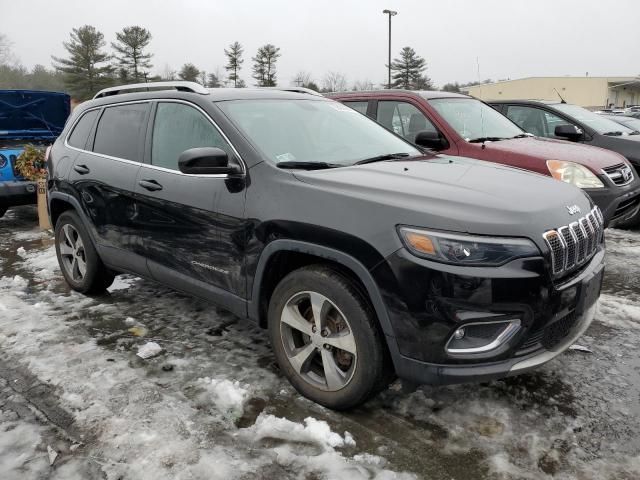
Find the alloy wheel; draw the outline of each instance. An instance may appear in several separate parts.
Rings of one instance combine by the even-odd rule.
[[[291,365],[300,377],[315,387],[327,391],[337,391],[345,387],[353,376],[357,363],[357,348],[354,335],[347,319],[332,301],[320,293],[308,291],[296,293],[287,301],[281,313],[280,334],[286,356]]]
[[[84,278],[86,274],[86,253],[82,239],[77,229],[72,224],[65,224],[62,228],[62,234],[58,240],[58,245],[62,262],[62,266],[69,277],[76,282],[81,282]]]

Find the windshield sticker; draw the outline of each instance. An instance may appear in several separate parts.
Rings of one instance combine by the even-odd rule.
[[[287,152],[276,156],[276,160],[279,162],[294,161],[296,160],[296,157],[291,153]]]

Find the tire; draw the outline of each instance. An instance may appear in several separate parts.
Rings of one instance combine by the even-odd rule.
[[[104,266],[79,216],[72,209],[62,213],[55,224],[55,248],[60,268],[66,281],[74,290],[86,294],[92,294],[101,293],[113,283],[115,275]]]
[[[0,218],[2,218],[8,209],[8,207],[4,206],[0,206]]]
[[[334,410],[345,410],[363,403],[387,385],[390,380],[390,364],[379,326],[372,308],[352,281],[332,268],[320,265],[313,265],[296,270],[286,276],[276,287],[270,300],[268,315],[269,335],[276,359],[283,373],[299,393],[317,403]],[[319,327],[316,321],[316,316],[321,319]]]

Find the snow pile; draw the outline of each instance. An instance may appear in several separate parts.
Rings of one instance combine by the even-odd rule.
[[[162,347],[155,342],[148,342],[138,348],[137,356],[143,359],[148,359],[158,355],[162,352]]]
[[[407,473],[398,473],[383,469],[387,461],[379,456],[366,453],[356,455],[351,458],[345,456],[336,448],[355,447],[356,443],[349,431],[344,436],[332,431],[327,422],[310,417],[305,418],[303,423],[298,423],[272,415],[261,413],[254,425],[239,432],[238,436],[254,443],[262,443],[271,448],[265,449],[265,453],[272,456],[275,463],[288,471],[294,470],[300,472],[301,478],[306,478],[304,473],[313,478],[318,477],[336,480],[405,480],[416,479],[414,475]],[[276,441],[276,446],[271,445]]]
[[[308,416],[304,421],[304,425],[290,421],[284,418],[279,418],[272,415],[265,415],[261,414],[254,425],[247,430],[251,431],[252,438],[257,441],[262,439],[267,438],[314,444],[322,447],[328,450],[333,448],[345,446],[345,439],[337,433],[332,432],[327,422],[318,420]],[[351,435],[345,432],[345,436],[348,435],[350,443],[355,443]]]
[[[249,385],[241,385],[239,381],[232,381],[225,379],[211,379],[206,377],[198,379],[199,386],[203,387],[205,391],[199,398],[199,403],[204,404],[213,403],[219,411],[225,415],[229,415],[233,417],[238,417],[242,414],[244,404],[248,398],[249,394]]]

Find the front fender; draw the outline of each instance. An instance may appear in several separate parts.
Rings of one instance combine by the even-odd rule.
[[[394,337],[393,329],[379,290],[371,274],[361,262],[352,256],[341,251],[328,247],[299,240],[279,239],[271,242],[265,247],[260,256],[257,266],[252,289],[252,293],[248,309],[248,317],[256,321],[259,319],[259,310],[260,290],[266,267],[271,257],[277,252],[288,251],[312,255],[338,263],[353,272],[359,279],[365,288],[374,308],[382,329],[385,335]]]

